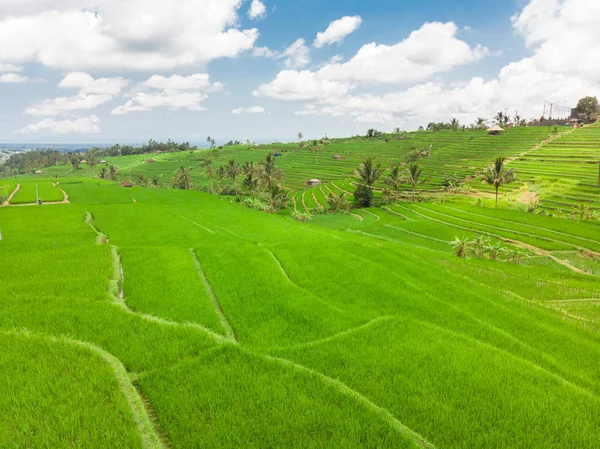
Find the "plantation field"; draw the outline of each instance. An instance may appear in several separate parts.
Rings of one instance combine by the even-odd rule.
[[[52,181],[42,181],[20,180],[19,183],[20,187],[18,191],[10,202],[12,204],[16,205],[21,204],[36,203],[36,199],[39,198],[44,202],[55,202],[62,201],[64,196],[61,190],[54,185]],[[36,185],[37,187],[37,192],[38,196],[36,198]]]
[[[473,199],[430,203],[400,203],[343,214],[317,215],[310,223],[297,223],[286,216],[258,212],[234,203],[230,198],[191,191],[134,187],[128,190],[113,182],[89,178],[85,168],[79,178],[60,178],[71,203],[41,207],[1,207],[0,276],[0,390],[12,392],[0,400],[0,446],[32,447],[263,447],[594,448],[600,440],[600,229],[598,223],[569,221],[511,210],[473,206]],[[139,171],[154,177],[184,164],[199,165],[204,157],[258,161],[274,148],[282,152],[277,164],[284,169],[298,209],[323,203],[328,192],[352,191],[351,173],[367,150],[364,142],[335,142],[317,154],[290,146],[157,155],[155,163],[143,162],[141,156],[114,158],[128,161],[132,176]],[[431,178],[423,190],[437,186],[446,167],[466,176],[476,165],[478,170],[498,151],[489,136],[466,132],[422,133],[416,147],[433,145],[432,155],[423,159]],[[520,263],[485,257],[457,258],[449,242],[457,237],[483,238],[522,256]],[[513,157],[545,141],[549,130],[523,129],[495,139]],[[410,139],[399,141],[373,141],[368,149],[383,160],[401,159],[413,144]],[[302,181],[315,175],[325,181],[321,187],[304,191]],[[547,143],[554,146],[574,132]],[[198,182],[205,176],[195,169]]]

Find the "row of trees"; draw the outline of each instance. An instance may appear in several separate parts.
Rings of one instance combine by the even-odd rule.
[[[449,243],[454,249],[457,256],[465,259],[470,252],[477,258],[483,258],[487,255],[490,260],[497,260],[501,255],[505,256],[506,260],[517,264],[521,263],[522,258],[527,256],[527,253],[519,249],[503,246],[500,242],[492,243],[490,238],[482,234],[476,234],[472,240],[467,237],[457,237]]]

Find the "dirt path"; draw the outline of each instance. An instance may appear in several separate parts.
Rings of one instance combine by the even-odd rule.
[[[319,203],[317,199],[316,198],[314,190],[312,192],[312,197],[314,201],[318,208],[319,207],[323,207],[323,205]]]
[[[538,194],[527,189],[519,196],[517,200],[519,203],[527,205],[533,203],[537,202],[540,198]]]
[[[18,191],[19,191],[20,187],[20,184],[17,184],[15,188],[11,193],[7,199],[2,205],[3,207],[10,206],[10,202]]]
[[[554,140],[567,135],[574,131],[574,129],[570,129],[570,130],[563,133],[557,133],[554,135],[537,144],[528,150],[525,151],[516,156],[505,159],[505,165],[515,161],[536,150],[541,148]]]
[[[512,245],[520,248],[525,249],[539,256],[548,257],[553,260],[559,264],[564,266],[575,272],[585,275],[590,275],[590,274],[572,265],[566,260],[561,259],[550,252],[552,251],[545,250],[523,242],[510,239],[506,238],[502,238],[503,241]]]

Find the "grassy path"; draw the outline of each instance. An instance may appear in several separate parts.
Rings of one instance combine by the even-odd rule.
[[[199,260],[196,251],[193,249],[189,249],[193,258],[199,275],[213,303],[216,312],[219,317],[227,339],[237,343],[237,336],[231,324],[227,318],[219,301],[215,294],[213,289],[208,280]]]
[[[17,184],[15,188],[11,193],[6,200],[2,205],[4,207],[9,206],[11,201],[16,194],[20,189],[20,184]]]
[[[83,348],[100,356],[112,369],[122,392],[130,407],[142,445],[146,449],[163,449],[168,447],[168,443],[164,442],[160,432],[156,429],[155,424],[150,420],[151,411],[148,406],[132,383],[128,374],[124,366],[120,360],[100,347],[90,343],[73,339],[66,337],[57,337],[46,335],[34,334],[34,336],[51,342],[62,342]],[[23,331],[4,332],[4,333],[18,336],[23,335]]]

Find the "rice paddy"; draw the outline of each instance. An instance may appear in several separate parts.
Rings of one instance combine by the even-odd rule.
[[[594,448],[600,440],[600,224],[593,220],[570,220],[519,211],[510,200],[534,182],[538,187],[559,174],[564,160],[572,155],[564,191],[540,189],[542,207],[552,210],[562,203],[566,211],[585,199],[594,207],[599,194],[593,188],[595,148],[591,144],[599,127],[553,134],[542,128],[515,129],[497,139],[478,131],[417,133],[404,140],[334,141],[316,155],[295,145],[226,148],[219,151],[156,155],[154,164],[139,156],[118,157],[122,179],[139,174],[167,177],[182,164],[189,164],[198,186],[209,182],[199,165],[205,159],[259,160],[275,148],[297,209],[325,206],[328,193],[353,192],[352,170],[368,153],[384,162],[403,160],[413,147],[433,149],[422,161],[429,178],[420,190],[424,197],[440,191],[444,172],[450,169],[466,179],[479,173],[501,149],[522,175],[516,184],[505,190],[500,209],[489,208],[488,191],[472,178],[462,194],[419,202],[403,201],[343,214],[319,214],[307,223],[297,223],[285,214],[266,214],[236,204],[232,198],[195,191],[119,186],[116,182],[94,179],[92,168],[69,172],[61,168],[44,170],[50,176],[61,170],[60,184],[25,178],[0,180],[0,186],[22,186],[11,203],[35,201],[35,182],[45,203],[63,200],[63,189],[71,203],[32,207],[0,207],[0,372],[0,439],[1,447],[115,447],[466,448]],[[506,249],[496,257],[457,257],[449,242],[458,237]],[[303,182],[317,176],[323,184],[307,189]]]

